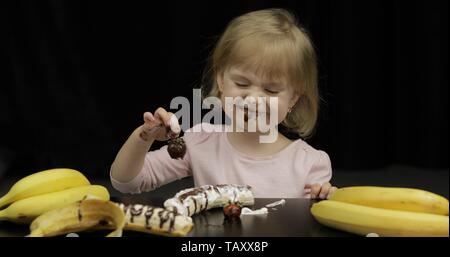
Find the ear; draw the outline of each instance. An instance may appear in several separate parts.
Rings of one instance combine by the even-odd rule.
[[[216,82],[220,93],[224,92],[223,91],[224,73],[222,71],[218,71],[216,74]]]

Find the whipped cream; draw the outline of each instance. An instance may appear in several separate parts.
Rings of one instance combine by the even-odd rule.
[[[268,209],[265,207],[256,210],[252,210],[246,207],[243,207],[241,211],[241,216],[244,215],[264,215],[268,213]]]

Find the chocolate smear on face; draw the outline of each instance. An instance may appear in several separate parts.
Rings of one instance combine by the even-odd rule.
[[[244,110],[244,121],[247,122],[248,122],[249,118],[249,113],[248,115],[249,111],[247,107],[245,107]]]

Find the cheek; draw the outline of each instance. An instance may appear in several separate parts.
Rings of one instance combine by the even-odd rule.
[[[234,108],[233,104],[232,106],[233,101],[232,99],[237,96],[233,91],[226,87],[224,87],[224,89],[221,95],[221,100],[223,112],[224,111],[230,118],[235,111]],[[228,97],[228,101],[226,100]],[[228,105],[226,104],[229,103]]]
[[[286,117],[288,113],[288,107],[287,100],[282,98],[280,98],[278,104],[278,109],[276,110],[278,115],[278,122],[281,123]]]
[[[225,102],[226,97],[230,97],[231,99],[230,103],[236,97],[237,97],[241,96],[241,92],[236,88],[226,82],[224,84],[223,91],[221,95],[222,107],[225,112],[228,113],[231,111],[229,109],[227,112],[226,107],[226,100]]]
[[[223,89],[222,96],[235,97],[240,96],[240,92],[239,89],[238,89],[232,85],[229,84],[229,82],[225,82],[224,85]]]
[[[279,106],[278,113],[278,120],[280,124],[286,117],[287,115],[287,107],[285,106]]]
[[[282,122],[286,117],[288,108],[288,104],[287,106],[286,101],[284,98],[279,98],[278,100],[278,104],[274,107],[276,108],[270,107],[270,114],[274,114],[274,112],[277,116],[276,118],[278,122],[278,124]],[[267,121],[269,121],[269,112],[267,116]],[[272,117],[272,119],[274,118],[276,117]],[[268,99],[267,101],[269,101]]]

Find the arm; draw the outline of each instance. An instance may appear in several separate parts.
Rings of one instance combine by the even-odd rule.
[[[153,116],[150,112],[144,113],[144,124],[135,129],[119,151],[111,167],[111,177],[117,181],[125,183],[130,181],[137,176],[142,169],[145,157],[151,146],[155,140],[163,141],[168,139],[170,137],[177,137],[181,130],[175,115],[166,111],[162,108],[158,108]],[[161,123],[165,126],[158,127]]]
[[[331,162],[329,157],[326,153],[322,151],[318,151],[319,155],[318,159],[316,161],[311,168],[310,173],[308,176],[305,187],[306,196],[311,198],[328,199],[329,197],[337,188],[333,186],[329,183],[332,173]]]

